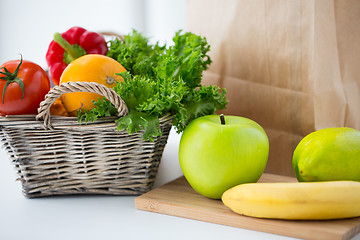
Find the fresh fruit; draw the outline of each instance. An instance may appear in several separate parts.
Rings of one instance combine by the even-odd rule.
[[[50,109],[50,113],[51,115],[62,116],[68,116],[68,114],[63,105],[60,98],[56,99],[55,102],[51,105]]]
[[[360,183],[353,181],[330,181],[328,182],[304,182],[300,183],[296,182],[290,183],[252,183],[239,185],[226,191],[222,197],[223,203],[233,211],[243,215],[261,218],[287,219],[292,220],[312,220],[335,219],[348,218],[360,216]]]
[[[29,114],[37,114],[37,110],[41,101],[43,101],[50,88],[50,82],[46,72],[37,64],[30,61],[24,60],[14,60],[6,62],[0,66],[0,90],[2,93],[2,97],[0,103],[0,115],[4,116],[6,115]]]
[[[299,182],[320,181],[328,181],[345,180],[360,181],[360,131],[351,128],[342,127],[338,128],[326,128],[311,133],[302,139],[294,151],[292,165],[297,178]]]
[[[68,65],[61,76],[60,83],[71,82],[94,82],[102,84],[110,88],[114,87],[118,81],[123,81],[122,77],[116,74],[127,70],[117,61],[107,56],[96,54],[88,54],[76,59]],[[88,110],[93,107],[93,102],[91,102],[103,97],[97,93],[80,92],[70,93],[62,95],[61,100],[66,110],[70,116],[76,116],[79,109]]]
[[[107,44],[103,36],[95,32],[87,31],[86,29],[79,27],[73,27],[61,34],[56,32],[54,35],[54,40],[52,40],[49,46],[46,54],[46,58],[49,68],[49,72],[51,79],[55,85],[59,85],[60,78],[62,73],[68,64],[74,60],[86,54],[100,54],[105,55],[108,51]]]
[[[249,119],[237,116],[207,115],[193,120],[185,129],[180,140],[179,155],[180,165],[185,177],[194,190],[203,195],[209,198],[220,199],[223,193],[230,188],[242,183],[248,183],[257,182],[265,169],[268,157],[269,149],[269,143],[266,133],[260,125]]]

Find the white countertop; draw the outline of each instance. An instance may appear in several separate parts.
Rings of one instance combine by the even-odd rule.
[[[15,172],[5,151],[1,148],[0,153],[0,240],[16,240],[20,239],[33,240],[60,240],[84,239],[88,240],[135,239],[182,239],[244,239],[248,240],[255,239],[277,240],[286,239],[295,239],[282,236],[226,226],[194,220],[138,210],[134,206],[134,196],[64,196],[27,199],[22,195],[20,182],[16,182]],[[162,159],[154,188],[182,176],[178,160],[178,149],[180,137],[172,128]],[[359,234],[353,239],[360,239]]]

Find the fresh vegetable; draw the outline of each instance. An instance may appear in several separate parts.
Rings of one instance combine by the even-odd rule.
[[[223,203],[233,211],[243,215],[261,218],[283,219],[296,220],[313,220],[336,219],[360,217],[360,183],[355,181],[328,181],[326,182],[300,182],[264,183],[256,183],[242,184],[228,190],[223,194],[222,199]]]
[[[245,183],[254,183],[258,181],[265,169],[267,163],[269,151],[269,143],[268,138],[263,128],[254,121],[247,118],[237,116],[211,115],[207,115],[198,118],[192,121],[185,129],[181,137],[179,149],[179,160],[182,171],[187,180],[194,190],[206,197],[216,199],[220,199],[223,193],[227,190],[237,185]]]
[[[119,61],[129,71],[119,74],[124,78],[124,82],[119,82],[114,88],[123,99],[130,110],[129,114],[117,121],[119,130],[126,129],[130,134],[144,129],[144,140],[151,140],[162,134],[159,125],[159,116],[169,114],[174,116],[173,124],[179,132],[183,131],[186,125],[192,120],[200,116],[211,114],[220,109],[224,109],[227,103],[225,95],[227,90],[214,86],[201,86],[202,72],[207,69],[212,60],[207,54],[210,48],[205,38],[189,32],[183,34],[179,30],[173,39],[174,44],[169,47],[149,44],[149,40],[136,31],[124,36],[124,41],[116,40],[110,41],[110,47],[107,55]],[[113,106],[103,99],[95,103],[96,108],[81,112],[78,117],[79,121],[93,121],[107,113],[114,111]]]
[[[79,27],[73,27],[61,34],[56,32],[54,35],[54,40],[52,40],[49,46],[47,51],[46,56],[47,63],[49,67],[49,73],[51,78],[55,85],[59,85],[60,78],[62,73],[68,64],[74,60],[86,54],[98,54],[105,55],[108,51],[107,44],[103,36],[95,32],[87,31],[86,29]]]
[[[137,75],[144,75],[150,78],[156,78],[155,69],[158,63],[160,57],[164,52],[167,46],[161,46],[157,43],[153,45],[149,44],[149,40],[140,33],[135,30],[129,35],[125,35],[123,41],[117,38],[111,41],[110,42],[109,51],[106,56],[113,58],[122,64],[127,71],[129,71],[132,76]]]
[[[21,60],[14,60],[6,62],[0,66],[0,91],[2,92],[2,96],[0,104],[0,115],[4,116],[6,115],[29,114],[36,114],[40,103],[48,92],[50,88],[50,82],[47,73],[38,65],[32,62],[26,60],[20,59]]]
[[[293,169],[299,182],[327,181],[334,181],[345,180],[360,181],[360,131],[352,128],[342,127],[334,127],[330,128],[326,128],[310,133],[302,139],[296,148],[293,155]]]
[[[77,81],[94,82],[102,84],[110,88],[115,87],[117,82],[122,81],[122,77],[116,74],[127,70],[123,67],[120,63],[109,57],[97,54],[87,54],[75,60],[67,66],[62,75],[59,83],[63,83],[71,81],[73,82]],[[91,102],[103,97],[97,93],[79,92],[68,93],[61,96],[62,103],[70,116],[76,116],[79,109],[88,110],[93,107],[93,102]]]

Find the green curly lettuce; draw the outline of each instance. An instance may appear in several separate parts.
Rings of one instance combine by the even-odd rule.
[[[174,44],[168,48],[150,44],[147,39],[138,32],[134,31],[125,37],[123,42],[116,40],[110,42],[110,50],[108,55],[121,63],[128,71],[119,74],[124,80],[117,83],[114,89],[124,100],[129,109],[129,114],[117,120],[119,130],[125,130],[132,134],[144,129],[143,140],[152,141],[162,134],[159,124],[159,119],[162,115],[169,114],[173,115],[173,123],[178,133],[182,132],[190,121],[198,117],[211,114],[218,110],[225,108],[227,103],[226,96],[226,90],[215,86],[201,86],[202,72],[209,67],[211,60],[207,54],[210,48],[205,38],[199,36],[189,32],[183,34],[179,30],[173,39]],[[117,110],[107,99],[100,99],[94,103],[95,107],[87,111],[79,111],[78,116],[78,121],[94,121],[99,117],[115,115]]]
[[[142,34],[135,30],[133,30],[131,34],[125,35],[123,40],[116,39],[109,41],[110,46],[107,55],[121,63],[125,69],[133,75],[144,75],[150,77],[155,77],[154,69],[157,65],[158,59],[164,52],[167,45],[161,46],[157,43],[153,45],[149,43],[149,39],[143,36]]]

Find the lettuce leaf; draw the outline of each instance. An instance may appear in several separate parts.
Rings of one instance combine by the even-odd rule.
[[[211,63],[211,59],[207,54],[210,49],[206,39],[192,33],[188,32],[181,34],[181,31],[178,31],[173,39],[174,45],[168,48],[166,52],[159,57],[159,63],[155,70],[156,73],[159,78],[171,77],[176,78],[180,77],[186,84],[190,89],[200,86],[202,78],[203,71],[207,69]]]
[[[160,130],[159,123],[159,116],[155,114],[148,114],[143,112],[139,112],[135,110],[132,109],[126,116],[120,118],[116,121],[118,124],[117,130],[127,130],[129,134],[131,134],[136,133],[142,129],[144,130],[143,135],[143,139],[146,140],[150,141],[154,141],[154,137],[155,138],[162,135],[161,128]]]
[[[157,64],[159,56],[161,56],[166,49],[166,45],[161,46],[157,43],[153,45],[149,43],[149,39],[143,36],[142,34],[135,30],[133,30],[131,34],[125,35],[123,41],[116,39],[109,41],[110,46],[107,55],[121,63],[125,69],[131,73],[131,75],[145,75],[149,77],[155,77],[154,69]]]
[[[126,68],[127,72],[119,73],[125,81],[118,82],[114,89],[124,100],[129,109],[129,114],[117,120],[119,130],[126,130],[130,134],[143,130],[143,140],[152,141],[162,134],[159,124],[159,119],[162,115],[169,114],[173,115],[173,123],[178,133],[182,132],[190,121],[198,117],[211,114],[218,110],[225,108],[227,103],[226,96],[226,90],[215,86],[201,86],[202,72],[209,67],[211,60],[207,54],[210,48],[205,38],[189,32],[182,34],[182,31],[178,31],[173,38],[174,44],[169,47],[149,44],[148,39],[134,31],[125,37],[123,42],[116,40],[110,41],[110,49],[108,55],[118,61]],[[116,110],[108,100],[100,99],[94,103],[95,107],[87,111],[79,111],[78,116],[78,121],[95,121],[97,118],[116,114]]]

